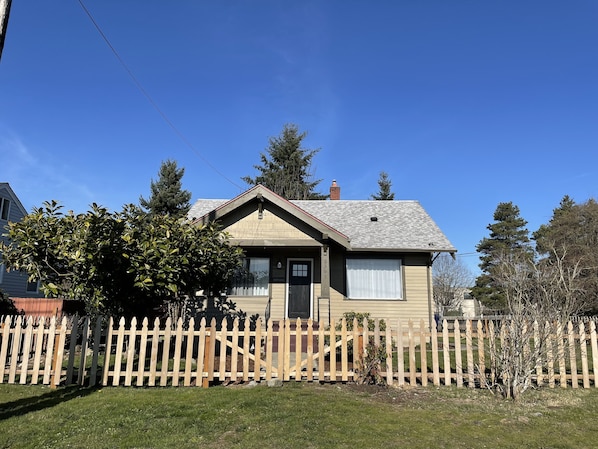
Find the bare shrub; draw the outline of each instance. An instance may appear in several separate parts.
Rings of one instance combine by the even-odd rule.
[[[530,258],[509,254],[499,259],[493,272],[493,280],[503,293],[506,300],[508,318],[499,322],[490,328],[494,335],[490,339],[491,374],[487,380],[489,384],[499,391],[506,398],[516,399],[531,387],[537,366],[541,364],[552,347],[552,338],[557,326],[561,326],[582,307],[583,297],[578,280],[581,272],[579,264],[563,264],[567,253],[566,248],[552,248],[552,257],[536,262]]]

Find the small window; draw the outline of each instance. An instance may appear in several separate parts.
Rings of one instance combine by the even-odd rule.
[[[26,292],[29,293],[38,293],[39,291],[39,281],[32,281],[27,283]]]
[[[295,277],[307,277],[308,275],[308,265],[306,264],[293,264],[292,269],[292,276]]]
[[[267,296],[269,293],[269,272],[270,262],[268,258],[257,258],[251,257],[244,259],[242,268],[234,275],[231,287],[229,291],[229,295],[240,296]]]
[[[0,285],[3,281],[4,274],[6,270],[5,268],[5,264],[3,263],[1,263],[0,266]]]
[[[347,283],[347,297],[351,299],[403,299],[401,260],[397,259],[347,259],[346,263]]]
[[[4,220],[8,220],[10,207],[10,200],[6,198],[0,198],[0,219]]]

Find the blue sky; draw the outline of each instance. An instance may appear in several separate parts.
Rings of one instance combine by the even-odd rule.
[[[163,160],[173,159],[186,169],[182,187],[192,192],[192,198],[232,198],[247,188],[240,177],[251,175],[271,136],[277,136],[285,123],[294,123],[308,133],[304,147],[321,149],[312,166],[324,194],[336,178],[343,199],[366,199],[376,191],[379,172],[388,172],[397,198],[419,200],[473,269],[477,266],[476,245],[486,235],[498,202],[511,201],[519,207],[531,232],[547,221],[565,193],[579,202],[598,195],[598,7],[596,0],[556,1],[357,1],[353,0],[251,1],[84,1],[85,5],[126,66],[128,73],[94,26],[78,0],[52,1],[14,1],[0,68],[0,182],[9,182],[28,210],[52,198],[80,213],[93,201],[114,210],[146,196]]]

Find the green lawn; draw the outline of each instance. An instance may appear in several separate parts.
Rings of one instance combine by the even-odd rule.
[[[598,446],[598,390],[531,390],[518,404],[498,399],[487,391],[443,387],[400,389],[337,384],[329,385],[288,383],[279,388],[256,387],[170,388],[104,388],[100,389],[62,388],[55,390],[38,386],[0,385],[0,448],[170,448],[380,448],[496,448],[589,448]]]

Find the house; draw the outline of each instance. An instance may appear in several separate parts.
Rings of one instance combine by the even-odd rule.
[[[463,317],[472,318],[480,315],[480,312],[482,309],[481,303],[471,295],[471,288],[460,288],[458,293],[460,300],[460,306],[462,313]]]
[[[439,319],[458,316],[468,318],[479,316],[482,309],[481,303],[471,295],[471,287],[454,287],[451,294],[452,298],[451,305],[444,307],[436,304],[435,311]]]
[[[0,255],[0,290],[10,297],[15,297],[38,298],[43,296],[39,288],[39,282],[28,282],[28,274],[17,271],[6,271]],[[9,222],[17,222],[22,220],[27,214],[26,210],[21,203],[8,183],[0,183],[0,239],[6,243],[8,243],[7,231],[6,227]]]
[[[370,313],[372,318],[424,321],[428,327],[433,323],[432,279],[431,266],[434,256],[441,252],[457,252],[451,243],[417,201],[340,200],[340,186],[333,182],[329,200],[286,200],[265,187],[257,185],[231,200],[198,199],[188,214],[198,225],[217,220],[229,234],[231,243],[242,247],[245,253],[245,273],[235,279],[228,295],[248,315],[259,314],[262,319],[308,318],[327,323],[341,318],[344,312]]]

